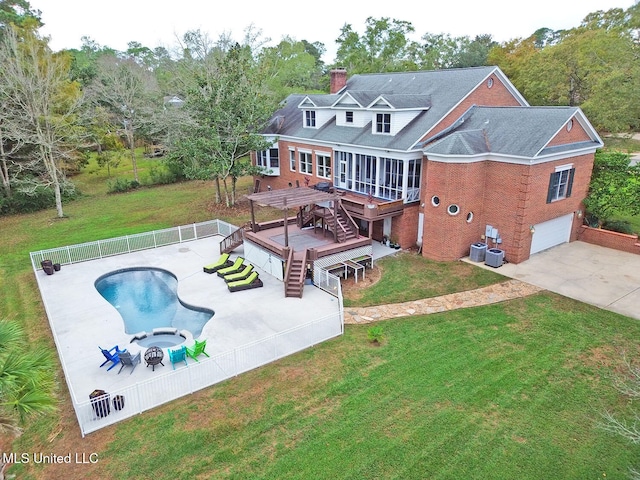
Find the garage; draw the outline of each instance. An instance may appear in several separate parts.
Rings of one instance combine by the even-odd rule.
[[[572,213],[544,222],[534,225],[534,231],[531,244],[530,255],[552,247],[569,241],[573,222],[573,213]]]

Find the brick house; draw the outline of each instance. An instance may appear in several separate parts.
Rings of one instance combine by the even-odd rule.
[[[405,248],[419,246],[423,256],[436,260],[453,260],[469,255],[471,243],[482,242],[502,250],[506,261],[520,263],[538,251],[575,239],[582,214],[582,201],[586,195],[596,150],[603,143],[579,107],[531,107],[498,67],[478,67],[462,69],[359,75],[348,78],[345,69],[332,70],[330,94],[291,95],[274,115],[264,135],[273,141],[273,148],[253,154],[252,162],[263,168],[263,174],[255,179],[259,191],[296,188],[304,185],[331,186],[363,236],[380,241],[391,239]]]

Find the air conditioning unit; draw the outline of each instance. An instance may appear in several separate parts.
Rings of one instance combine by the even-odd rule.
[[[485,265],[487,265],[496,268],[500,267],[504,262],[504,251],[496,248],[486,250],[485,261]]]
[[[477,262],[484,262],[487,248],[487,243],[478,242],[470,245],[470,253],[469,257],[470,261]]]

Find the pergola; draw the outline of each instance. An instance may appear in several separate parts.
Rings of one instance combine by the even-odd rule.
[[[338,199],[338,195],[331,193],[306,187],[297,187],[286,189],[272,190],[251,194],[247,196],[250,202],[252,231],[256,232],[256,224],[254,210],[254,203],[263,206],[272,207],[283,211],[284,219],[284,224],[285,246],[288,246],[288,209],[300,209],[308,205],[326,202],[336,202]],[[335,207],[333,215],[335,216]]]

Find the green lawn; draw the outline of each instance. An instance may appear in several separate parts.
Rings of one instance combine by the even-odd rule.
[[[13,452],[98,453],[98,463],[82,465],[18,465],[9,470],[20,478],[97,478],[370,479],[541,479],[627,478],[628,466],[639,463],[640,447],[631,445],[597,427],[605,407],[625,415],[630,404],[612,388],[609,375],[621,366],[620,351],[639,355],[640,322],[544,292],[531,297],[489,306],[381,322],[385,340],[379,348],[367,342],[367,326],[346,326],[343,336],[81,438],[60,372],[60,412],[29,423]],[[64,206],[69,218],[56,220],[54,210],[28,215],[0,218],[4,249],[0,258],[0,318],[17,319],[26,326],[33,348],[54,348],[28,257],[29,251],[217,218],[241,224],[233,216],[247,213],[212,207],[213,186],[207,182],[192,182],[108,196],[97,181],[92,189],[85,173],[79,177],[85,197]],[[371,288],[364,301],[401,300],[417,295],[442,294],[500,280],[470,265],[466,274],[455,270],[459,263],[421,262],[407,265],[401,256],[384,262],[385,276],[406,277],[388,293]],[[438,291],[416,286],[415,271],[430,284],[445,285]]]

